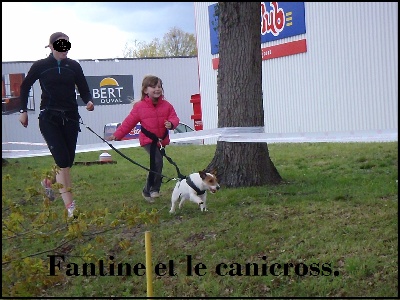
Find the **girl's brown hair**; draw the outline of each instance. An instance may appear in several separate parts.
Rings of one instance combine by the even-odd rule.
[[[159,81],[161,85],[162,90],[163,89],[162,85],[162,81],[159,77],[151,75],[146,75],[148,76],[145,76],[142,82],[142,86],[141,93],[142,94],[141,99],[142,101],[146,96],[146,94],[144,92],[145,89],[150,86],[151,87],[155,87]]]

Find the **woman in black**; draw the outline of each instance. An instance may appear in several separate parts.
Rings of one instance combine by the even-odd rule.
[[[46,58],[34,62],[21,85],[20,93],[21,105],[19,120],[24,127],[28,127],[28,120],[27,107],[29,92],[34,83],[39,80],[42,92],[41,98],[39,120],[39,127],[41,132],[54,159],[56,164],[60,169],[52,179],[46,178],[41,182],[50,200],[54,200],[54,194],[51,188],[51,184],[55,181],[63,185],[59,191],[63,200],[68,213],[68,217],[72,217],[75,206],[71,191],[71,185],[70,169],[74,162],[78,133],[80,130],[79,122],[80,118],[75,89],[77,87],[81,97],[85,103],[87,111],[92,111],[94,106],[89,88],[81,66],[77,61],[67,58],[67,54],[71,47],[68,36],[61,32],[56,32],[51,35],[47,47],[51,49],[50,55]]]

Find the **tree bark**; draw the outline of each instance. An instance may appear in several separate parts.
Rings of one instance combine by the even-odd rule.
[[[264,116],[262,92],[262,72],[260,18],[260,2],[218,2],[219,60],[219,65],[217,79],[218,115],[218,128],[229,127],[264,127]],[[230,187],[251,186],[258,186],[268,184],[279,184],[282,179],[270,158],[267,143],[245,143],[239,142],[235,143],[218,141],[216,151],[213,159],[206,169],[210,171],[215,171],[219,180],[220,184]]]

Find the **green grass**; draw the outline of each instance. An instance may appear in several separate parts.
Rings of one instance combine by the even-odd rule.
[[[170,181],[163,184],[160,198],[153,204],[146,203],[140,195],[147,172],[110,150],[116,164],[83,166],[78,164],[72,168],[74,194],[80,211],[84,213],[108,207],[110,221],[116,218],[125,205],[137,206],[140,211],[148,211],[155,207],[159,212],[159,222],[100,234],[105,242],[93,248],[93,254],[107,262],[109,255],[114,255],[114,261],[132,264],[145,263],[145,231],[150,231],[153,269],[158,263],[174,266],[163,276],[153,275],[154,296],[167,297],[397,297],[398,291],[398,142],[392,143],[329,143],[269,144],[270,156],[284,181],[281,185],[243,188],[222,188],[215,194],[208,194],[208,212],[201,212],[197,205],[188,202],[173,215],[169,214],[170,196],[176,181]],[[42,290],[40,297],[146,297],[146,276],[127,276],[65,276],[62,282]],[[52,167],[53,161],[50,156],[31,158],[8,159],[9,164],[3,167],[3,196],[21,204],[23,211],[36,212],[41,210],[43,200],[41,195],[29,198],[26,190],[33,187],[40,191],[38,177]],[[182,173],[187,175],[207,167],[215,152],[215,145],[168,146],[166,152],[178,165]],[[14,247],[28,254],[51,248],[58,243],[50,236],[46,244],[41,240],[20,240],[14,244],[3,239],[3,251]],[[125,154],[144,166],[148,166],[148,156],[142,148],[121,149]],[[287,275],[271,276],[270,265],[280,263],[283,269],[284,264],[298,265],[298,272],[308,271],[306,275],[296,275],[294,267],[289,267]],[[246,264],[257,263],[260,271],[266,263],[267,276],[246,274]],[[78,153],[75,161],[97,161],[100,152]],[[199,275],[187,275],[187,260],[190,255],[193,268],[200,263]],[[177,176],[175,168],[165,160],[163,174],[170,178]],[[52,211],[64,210],[60,199],[49,204]],[[76,247],[96,242],[78,239],[71,247]],[[222,277],[215,268],[222,263],[227,264]],[[68,261],[83,264],[80,258],[70,257]],[[319,267],[319,272],[309,270],[312,264]],[[8,215],[3,207],[3,218]],[[46,253],[40,257],[47,261]],[[322,264],[329,270],[322,271]],[[61,224],[63,220],[53,220]],[[169,275],[173,271],[177,276]],[[128,241],[132,244],[123,246]]]

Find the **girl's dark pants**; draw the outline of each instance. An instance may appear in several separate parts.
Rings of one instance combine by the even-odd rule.
[[[58,167],[63,168],[72,167],[74,161],[78,135],[80,128],[79,123],[80,117],[78,111],[63,111],[47,110],[47,109],[40,112],[39,117],[39,127],[42,135],[45,140],[52,155]]]
[[[153,173],[154,178],[154,182],[152,185],[149,179],[149,173],[147,177],[146,183],[143,189],[143,192],[145,196],[150,196],[150,193],[155,192],[159,192],[161,187],[162,180],[162,176],[161,176],[163,168],[163,156],[159,148],[157,147],[156,146],[155,157],[155,170],[153,170],[157,173]],[[148,144],[143,146],[148,154],[150,155],[151,148],[151,144]]]

